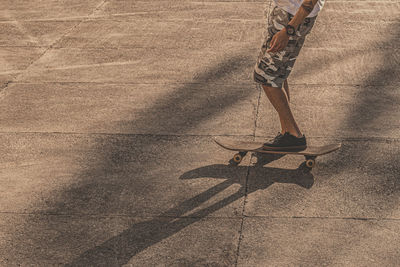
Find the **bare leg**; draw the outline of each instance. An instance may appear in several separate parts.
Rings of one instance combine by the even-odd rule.
[[[285,91],[287,98],[288,102],[290,102],[289,87],[288,88],[287,78],[284,82],[283,87]],[[279,116],[281,125],[281,132],[282,134],[286,132],[287,132],[287,128],[285,123],[286,122],[282,120],[281,116]]]
[[[281,88],[271,87],[263,85],[262,86],[268,98],[278,113],[280,119],[282,130],[282,134],[288,132],[293,135],[301,138],[302,134],[294,118],[290,108],[288,100],[288,96],[285,89]]]
[[[288,100],[288,102],[290,102],[290,98],[289,89],[287,78],[284,82],[283,86],[285,90]]]

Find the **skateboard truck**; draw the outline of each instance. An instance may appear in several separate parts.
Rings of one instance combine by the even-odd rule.
[[[310,156],[306,155],[305,158],[305,166],[310,169],[312,169],[316,164],[316,156]],[[236,164],[240,164],[242,160],[246,155],[249,152],[243,151],[242,151],[235,154],[232,159]]]

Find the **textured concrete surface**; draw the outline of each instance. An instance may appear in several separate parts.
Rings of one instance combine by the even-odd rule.
[[[218,136],[255,140],[270,138],[280,130],[278,118],[263,92],[252,80],[252,71],[259,51],[271,0],[179,1],[76,0],[70,1],[48,0],[1,0],[0,8],[0,266],[369,266],[399,266],[400,205],[400,120],[400,44],[400,3],[396,0],[368,1],[328,1],[307,40],[289,79],[293,112],[310,143],[315,145],[339,141],[344,144],[340,151],[318,158],[318,166],[310,172],[304,170],[301,156],[278,157],[247,155],[238,167],[228,163],[233,154],[215,145],[211,137]]]
[[[364,220],[341,219],[305,218],[248,218],[244,219],[242,250],[239,260],[238,265],[243,266],[367,266],[398,266],[400,254],[397,245],[399,241],[399,225],[397,221]]]
[[[129,84],[45,83],[11,83],[4,92],[0,107],[1,131],[36,132],[67,132],[147,134],[222,134],[253,135],[259,92],[254,86],[247,84],[237,85],[201,84]]]

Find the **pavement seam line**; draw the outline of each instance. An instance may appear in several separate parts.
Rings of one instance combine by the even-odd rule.
[[[248,180],[250,171],[251,157],[250,160],[249,166],[247,166],[247,170],[246,174],[245,185],[244,199],[243,204],[242,213],[240,217],[241,218],[241,222],[239,231],[239,235],[236,253],[235,266],[236,267],[238,266],[238,262],[240,253],[240,248],[243,237],[243,233],[244,221],[246,217],[245,214],[245,208],[247,200],[248,192]]]
[[[245,213],[245,209],[248,198],[248,182],[250,173],[250,169],[254,155],[251,153],[249,161],[249,165],[247,166],[247,170],[245,182],[245,192],[242,211],[241,218],[242,216],[241,223],[239,234],[239,238],[237,247],[235,263],[235,267],[239,266],[238,265],[240,254],[240,248],[243,238],[243,230],[245,218],[246,218]],[[257,104],[255,109],[254,126],[252,138],[254,142],[255,140],[256,133],[257,127],[257,123],[259,111],[261,97],[262,91],[262,87],[258,84],[257,83],[256,88],[258,88],[259,93],[258,94]],[[269,2],[268,11],[267,15],[268,14],[271,7],[271,0]]]
[[[142,215],[126,214],[108,214],[104,215],[100,214],[94,214],[72,213],[68,214],[58,213],[32,212],[10,212],[4,211],[0,212],[0,216],[3,215],[25,215],[29,216],[31,215],[52,216],[77,217],[81,217],[110,218],[125,218],[125,217],[146,219],[151,218],[165,218],[188,219],[197,219],[201,218],[214,219],[238,219],[242,216],[205,216],[207,217],[199,216],[180,216],[170,215],[172,216],[165,215],[161,216],[157,215],[146,214]],[[249,215],[245,215],[244,218],[247,219],[305,219],[328,220],[345,220],[368,221],[393,221],[395,222],[400,221],[400,218],[389,218],[367,217],[357,217],[321,216],[287,216]]]
[[[239,258],[240,254],[240,248],[243,237],[243,233],[244,221],[246,217],[245,214],[245,209],[247,201],[248,195],[248,181],[250,172],[250,168],[253,156],[252,153],[249,160],[249,164],[247,167],[244,190],[245,190],[242,211],[240,218],[241,218],[241,222],[239,232],[239,237],[237,246],[235,264],[233,264],[237,267],[238,265]],[[257,104],[255,108],[254,127],[252,136],[253,142],[255,139],[255,134],[258,116],[259,106],[260,104],[261,90],[259,90],[258,99]]]
[[[67,46],[69,47],[61,46],[55,46],[53,45],[52,49],[67,49],[96,50],[126,50],[141,49],[156,50],[160,48],[157,46],[147,46],[133,45],[129,46],[125,45],[115,46],[108,46],[104,47],[94,46],[84,46],[86,47],[78,46]],[[0,45],[0,47],[5,48],[45,48],[48,46],[40,45]],[[345,47],[330,48],[324,47],[307,47],[307,49],[312,50],[320,50],[331,51],[346,50],[349,48]],[[172,47],[164,47],[163,50],[175,50],[181,47],[170,46]],[[356,48],[351,50],[354,52],[365,52],[365,49],[360,48]],[[204,46],[203,49],[211,49],[216,48],[213,46]],[[394,50],[398,50],[398,48],[394,47],[387,47]],[[369,47],[372,45],[379,44],[377,43],[371,43]],[[84,20],[89,21],[90,19]],[[95,19],[91,21],[96,21]],[[227,19],[223,21],[228,21]],[[382,46],[381,48],[386,48]]]
[[[212,85],[227,85],[227,83],[217,83],[195,82],[170,82],[172,81],[164,82],[111,82],[103,81],[105,82],[87,81],[40,81],[42,82],[34,81],[13,81],[13,84],[74,84],[93,84],[116,85],[175,85],[173,84],[180,85],[187,85],[185,84],[194,85],[205,85],[203,84]],[[371,83],[365,84],[353,83],[355,84],[348,83],[350,84],[340,83],[328,83],[330,84],[318,83],[313,84],[309,83],[291,83],[292,86],[299,86],[318,87],[322,86],[353,87],[369,87],[384,86],[395,87],[400,85],[400,83],[396,82],[389,84],[378,84]],[[243,81],[239,81],[236,83],[229,86],[241,86],[245,85],[252,86],[247,82]]]
[[[262,89],[260,85],[257,85],[258,90],[259,88],[259,93],[257,103],[254,125],[253,136],[253,141],[255,141],[256,134],[257,128],[257,123],[259,115],[259,109],[261,101],[261,99]]]
[[[233,137],[237,138],[244,137],[242,138],[251,137],[255,137],[252,135],[246,135],[224,134],[161,134],[139,133],[117,133],[95,132],[34,132],[36,131],[28,132],[20,131],[16,132],[12,131],[8,132],[0,131],[0,135],[23,134],[50,135],[72,135],[95,136],[133,136],[156,137]],[[352,137],[334,138],[328,138],[325,136],[312,136],[309,138],[316,139],[321,139],[333,141],[339,141],[362,142],[366,141],[383,142],[388,142],[386,141],[395,142],[399,142],[400,138],[386,137],[360,137],[356,138]],[[272,138],[272,135],[267,135],[263,136],[254,136],[260,138]]]

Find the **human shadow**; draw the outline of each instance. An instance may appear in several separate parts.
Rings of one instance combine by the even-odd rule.
[[[103,243],[88,250],[65,266],[119,266],[128,263],[131,258],[145,249],[178,232],[190,225],[225,207],[239,199],[258,190],[264,190],[275,183],[285,183],[294,184],[307,189],[311,188],[314,182],[314,178],[311,172],[307,171],[302,164],[296,169],[292,170],[275,168],[254,166],[242,166],[234,167],[227,165],[217,164],[202,167],[186,172],[180,176],[180,179],[197,179],[205,177],[210,178],[223,179],[224,181],[166,211],[153,219],[133,224],[128,229],[109,239]],[[209,206],[198,210],[197,209],[201,204],[206,202],[232,185],[239,183],[241,187],[236,192]],[[249,170],[253,173],[252,178],[256,181],[249,191],[246,187],[248,185],[244,179],[238,179],[237,173]],[[196,211],[188,214],[187,213],[196,209]],[[175,216],[168,216],[173,213]]]

